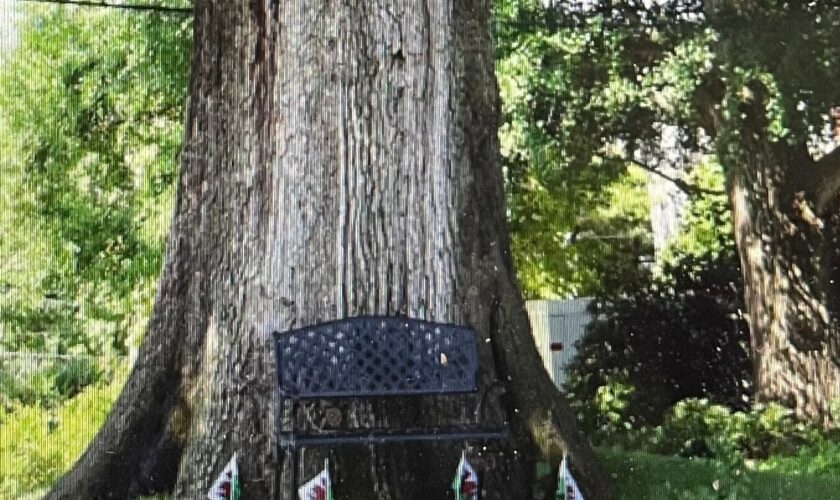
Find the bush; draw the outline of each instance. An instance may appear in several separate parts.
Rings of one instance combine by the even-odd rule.
[[[625,277],[616,277],[616,283],[607,283],[589,308],[593,318],[583,339],[578,343],[576,356],[568,368],[566,388],[586,430],[591,433],[602,432],[606,417],[599,405],[599,393],[614,391],[620,384],[623,398],[622,418],[634,428],[661,424],[667,410],[682,399],[702,397],[735,409],[747,410],[752,394],[752,379],[747,325],[738,315],[741,293],[741,279],[736,257],[732,251],[702,256],[686,255],[675,263],[666,265],[659,275],[648,274],[630,282],[621,282]]]
[[[772,455],[790,455],[802,446],[820,440],[822,436],[817,428],[798,421],[791,411],[777,404],[759,405],[747,412],[730,410],[724,406],[711,404],[706,400],[689,399],[676,404],[663,424],[657,428],[652,451],[669,454],[678,454],[684,456],[715,457],[713,450],[716,443],[725,443],[746,458],[755,459],[764,459]]]
[[[825,436],[819,428],[798,421],[791,411],[777,404],[759,405],[748,411],[733,411],[722,405],[713,404],[703,399],[688,399],[677,403],[667,414],[662,425],[637,427],[616,425],[609,434],[602,429],[598,444],[607,444],[629,450],[640,450],[656,454],[729,461],[735,453],[742,459],[757,460],[777,460],[780,468],[787,467],[786,457],[798,456],[803,446],[810,448],[825,441]],[[834,456],[829,453],[837,450],[833,448],[818,449],[827,452],[823,460],[828,469],[835,459],[840,461],[840,455]]]
[[[799,448],[794,456],[773,456],[761,463],[758,468],[794,475],[802,474],[815,475],[828,475],[840,477],[840,442],[823,439],[811,445]]]
[[[91,385],[99,380],[103,373],[92,358],[88,357],[80,357],[61,362],[56,366],[55,381],[55,386],[58,392],[61,396],[69,398],[74,396],[87,386]]]
[[[85,387],[101,382],[107,383],[113,375],[115,364],[120,358],[114,358],[110,361],[103,359],[86,356],[74,357],[51,357],[34,353],[18,353],[20,357],[4,360],[0,365],[0,407],[8,408],[16,404],[52,407],[64,400],[71,398],[82,391]]]
[[[14,404],[48,406],[58,399],[59,395],[55,387],[53,378],[47,370],[41,369],[22,371],[13,369],[10,363],[5,363],[0,366],[0,405],[7,409],[11,408]]]
[[[611,477],[618,497],[623,500],[716,500],[775,499],[820,500],[835,499],[840,488],[840,477],[819,476],[805,473],[792,476],[781,472],[749,470],[736,454],[721,460],[686,459],[658,456],[636,451],[630,452],[612,449],[598,449],[598,453]]]
[[[16,403],[9,411],[0,411],[0,492],[0,498],[19,498],[29,492],[48,486],[70,467],[83,451],[105,418],[122,386],[128,371],[127,367],[120,369],[119,374],[110,384],[90,386],[65,403],[52,409],[36,406],[24,406]]]

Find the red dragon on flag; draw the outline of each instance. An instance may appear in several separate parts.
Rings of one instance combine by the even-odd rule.
[[[332,486],[329,474],[329,467],[328,462],[325,462],[325,466],[322,472],[317,475],[303,485],[298,490],[299,500],[333,500]]]
[[[465,452],[464,452],[459,463],[454,480],[453,479],[452,487],[455,493],[456,500],[478,500],[479,496],[478,476],[476,472],[466,459]]]

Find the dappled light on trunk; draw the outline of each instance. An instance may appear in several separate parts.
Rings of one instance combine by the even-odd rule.
[[[798,190],[790,172],[810,166],[785,164],[786,158],[777,156],[769,145],[758,146],[729,179],[735,237],[745,280],[746,304],[751,331],[757,396],[763,401],[778,401],[794,409],[803,417],[827,426],[832,424],[831,404],[833,399],[840,397],[840,347],[836,320],[831,317],[838,311],[834,281],[837,277],[835,270],[840,262],[836,234],[837,216],[833,214],[819,215],[814,213],[814,203]],[[807,170],[799,176],[808,177]]]

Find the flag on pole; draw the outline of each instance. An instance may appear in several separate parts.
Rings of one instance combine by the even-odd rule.
[[[565,454],[560,466],[558,477],[558,487],[556,495],[556,500],[583,500],[583,497],[568,467]]]
[[[238,500],[240,496],[239,475],[236,460],[237,456],[235,452],[231,459],[208,492],[207,497],[210,500]]]
[[[466,459],[465,452],[463,452],[452,484],[456,500],[479,500],[478,476],[476,472]]]
[[[303,485],[298,490],[299,500],[333,500],[332,486],[329,474],[329,467],[328,460],[325,460],[324,470]]]

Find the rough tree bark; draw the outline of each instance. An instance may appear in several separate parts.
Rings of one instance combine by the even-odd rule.
[[[727,189],[731,204],[734,235],[744,278],[746,314],[750,326],[756,395],[759,400],[779,402],[795,410],[799,416],[825,426],[835,425],[830,405],[840,394],[840,336],[838,330],[840,263],[838,192],[840,188],[840,148],[818,159],[810,155],[807,144],[807,131],[782,138],[771,135],[767,111],[771,92],[757,77],[739,89],[738,109],[732,109],[727,119],[722,112],[726,84],[719,73],[715,73],[695,104],[703,111],[705,130],[717,138],[719,157],[727,172]],[[785,51],[784,42],[775,47],[752,47],[744,34],[757,28],[749,24],[766,18],[766,5],[744,0],[713,0],[704,5],[708,21],[721,33],[716,47],[717,57],[732,68],[738,68],[744,52],[749,65],[751,51]],[[806,32],[814,26],[814,14],[793,10],[785,20],[792,33]]]
[[[833,156],[824,157],[822,162],[814,162],[803,146],[796,148],[789,145],[762,140],[746,141],[742,160],[730,169],[729,188],[735,236],[745,282],[745,300],[751,332],[756,394],[761,401],[776,401],[796,410],[800,416],[825,426],[833,425],[831,404],[840,394],[840,340],[837,327],[838,300],[836,280],[840,255],[838,251],[836,203],[829,202],[821,193],[838,173]],[[755,132],[745,136],[761,137]]]
[[[266,333],[358,314],[400,315],[471,325],[482,336],[481,365],[510,377],[507,404],[511,411],[512,439],[497,450],[494,468],[483,476],[488,499],[532,498],[532,467],[539,454],[555,462],[566,451],[587,499],[611,498],[603,472],[576,426],[572,412],[543,369],[534,344],[510,257],[496,129],[499,109],[489,28],[490,0],[346,0],[224,1],[196,0],[189,106],[175,212],[153,316],[136,365],[108,420],[77,464],[54,487],[47,498],[124,498],[157,491],[173,491],[176,498],[200,498],[233,452],[239,452],[244,498],[282,498],[289,475],[275,452],[274,360]],[[445,498],[458,455],[457,447],[416,446],[330,451],[336,463],[337,498]],[[358,404],[347,409],[356,422],[406,419],[394,405]],[[409,408],[430,417],[464,412],[445,400],[430,407]],[[304,463],[311,474],[320,455],[309,453]]]

